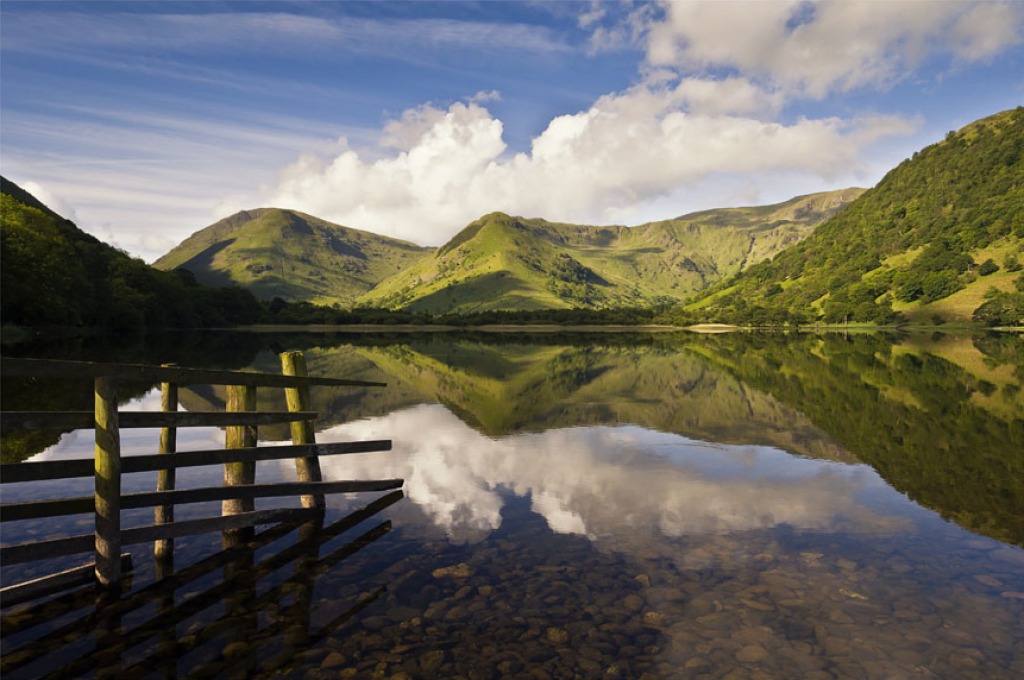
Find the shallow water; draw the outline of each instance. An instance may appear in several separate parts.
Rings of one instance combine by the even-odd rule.
[[[218,534],[176,540],[173,570],[153,562],[150,546],[136,546],[130,586],[110,604],[85,591],[4,610],[4,677],[72,677],[106,673],[149,676],[415,677],[1006,678],[1024,675],[1024,437],[1018,346],[999,338],[728,338],[659,340],[410,338],[387,342],[340,339],[275,339],[306,348],[312,374],[388,380],[386,390],[317,390],[312,401],[325,411],[318,442],[391,438],[393,451],[323,458],[324,479],[404,478],[404,497],[369,494],[333,496],[322,526],[262,527],[247,548]],[[4,524],[3,543],[91,531],[91,516]],[[91,432],[69,433],[34,459],[88,457]],[[85,560],[81,558],[5,567],[4,584]],[[179,450],[217,447],[222,431],[179,431]],[[178,486],[220,483],[220,469],[179,470]],[[155,431],[124,432],[125,456],[155,447]],[[257,482],[294,478],[288,463],[260,463]],[[218,391],[183,393],[187,409],[219,403]],[[4,485],[5,503],[41,494],[33,485]],[[91,479],[44,490],[49,495],[89,494]],[[176,507],[178,519],[218,513],[217,504]],[[160,394],[145,391],[122,408],[157,409]],[[154,475],[126,476],[125,491],[153,489]],[[272,371],[274,354],[257,348],[247,364]],[[380,496],[384,507],[348,524],[343,519]],[[151,511],[125,511],[124,526],[150,523]],[[278,396],[266,394],[260,407],[273,406]],[[273,499],[257,507],[298,503]],[[268,427],[267,441],[285,435]]]

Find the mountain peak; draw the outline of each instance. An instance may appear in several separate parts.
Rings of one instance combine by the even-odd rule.
[[[295,210],[278,208],[259,208],[238,212],[195,233],[153,264],[160,269],[182,268],[191,271],[199,282],[215,286],[238,285],[248,288],[260,297],[310,301],[327,304],[335,303],[350,304],[360,295],[432,249],[332,223]]]

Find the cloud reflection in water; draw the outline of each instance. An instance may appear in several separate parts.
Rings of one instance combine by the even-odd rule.
[[[421,509],[430,522],[456,541],[478,541],[501,526],[502,490],[531,498],[532,507],[556,533],[584,535],[595,541],[615,540],[632,533],[656,531],[667,537],[772,528],[784,524],[800,530],[887,531],[908,526],[905,520],[878,514],[857,498],[862,490],[879,480],[870,469],[796,457],[770,447],[734,446],[701,442],[637,427],[580,427],[491,439],[473,430],[441,405],[421,405],[384,416],[336,426],[317,434],[320,442],[389,438],[395,442],[392,452],[324,458],[321,462],[326,479],[404,477],[407,497]]]

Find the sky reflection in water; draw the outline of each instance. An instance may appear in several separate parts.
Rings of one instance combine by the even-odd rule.
[[[423,405],[382,416],[334,427],[319,434],[319,441],[341,441],[392,437],[395,449],[387,456],[346,456],[323,461],[325,478],[404,478],[408,499],[421,508],[426,518],[455,541],[480,541],[501,526],[502,489],[531,499],[531,507],[555,533],[583,535],[614,548],[616,538],[628,533],[655,529],[664,536],[766,529],[783,524],[801,530],[889,533],[910,528],[908,519],[881,513],[866,503],[862,491],[886,487],[869,468],[799,458],[769,447],[739,446],[702,442],[633,426],[569,428],[493,439],[477,433],[441,405]]]

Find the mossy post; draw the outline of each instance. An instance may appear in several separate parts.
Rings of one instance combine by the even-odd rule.
[[[257,404],[255,386],[227,386],[227,397],[226,410],[230,412],[255,412]],[[224,484],[231,486],[253,484],[255,480],[255,461],[226,463],[224,467]],[[234,426],[226,428],[226,449],[255,447],[257,442],[257,427],[251,426]],[[222,501],[222,515],[231,515],[254,510],[254,502],[252,498],[245,499],[231,499]]]
[[[161,407],[164,412],[177,412],[178,402],[178,387],[177,383],[163,382],[161,386]],[[160,431],[159,454],[173,454],[176,450],[176,427],[164,427]],[[157,471],[157,491],[166,491],[175,489],[176,480],[174,467]],[[159,560],[170,560],[173,556],[173,539],[162,539],[154,542],[154,556]],[[165,524],[174,522],[174,505],[163,505],[154,507],[154,519],[156,524]],[[164,366],[170,367],[174,364],[164,364]]]
[[[120,443],[116,390],[111,378],[97,377],[94,384],[95,398],[94,418],[95,422],[95,563],[96,577],[101,585],[114,586],[119,583],[121,575],[121,539],[120,510],[121,476]]]
[[[297,479],[301,482],[321,482],[322,478],[318,456],[296,458]],[[292,376],[307,377],[307,368],[305,358],[301,351],[281,353],[282,374]],[[285,388],[287,407],[290,412],[310,410],[309,387]],[[291,423],[292,444],[298,445],[315,443],[315,435],[313,421],[301,421]],[[325,505],[324,495],[303,495],[301,499],[302,507],[324,509]]]

